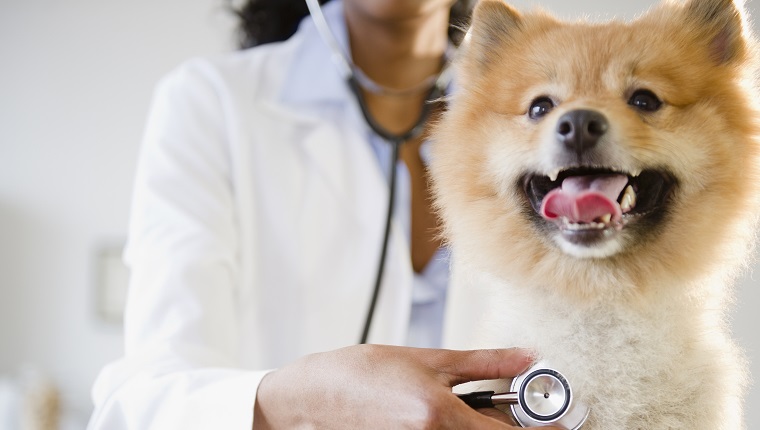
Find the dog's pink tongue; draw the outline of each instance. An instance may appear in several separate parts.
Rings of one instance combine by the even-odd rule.
[[[562,183],[561,187],[553,190],[547,194],[542,203],[541,214],[546,219],[553,220],[563,217],[574,223],[590,223],[610,213],[613,222],[618,221],[622,215],[621,209],[617,199],[629,180],[625,175],[611,174],[599,175],[576,176],[566,178]]]

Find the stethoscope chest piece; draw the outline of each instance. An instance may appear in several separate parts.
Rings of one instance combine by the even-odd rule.
[[[535,365],[532,369],[514,378],[512,382],[511,391],[518,394],[518,402],[511,405],[512,414],[522,427],[538,427],[548,425],[559,425],[571,430],[579,429],[587,419],[589,412],[588,408],[574,400],[570,385],[565,377],[559,372],[550,368]]]

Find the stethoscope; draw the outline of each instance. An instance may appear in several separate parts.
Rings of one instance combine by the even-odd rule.
[[[546,366],[542,363],[537,363],[525,372],[514,378],[508,393],[496,393],[492,391],[481,391],[458,395],[458,397],[473,408],[490,408],[500,405],[509,405],[517,423],[523,427],[561,426],[570,430],[580,429],[588,417],[590,409],[575,399],[569,381],[558,371]]]
[[[444,66],[441,72],[430,80],[426,80],[410,90],[415,91],[428,88],[428,93],[421,113],[414,125],[405,132],[398,134],[390,132],[377,122],[369,111],[361,89],[373,92],[396,93],[406,92],[386,88],[374,82],[352,63],[348,55],[344,52],[335,36],[332,32],[322,12],[318,0],[305,0],[316,28],[321,38],[331,51],[332,59],[337,68],[340,75],[347,83],[358,103],[364,118],[371,129],[379,136],[388,142],[392,146],[391,171],[389,177],[389,192],[383,240],[373,291],[360,341],[364,345],[367,341],[381,286],[387,254],[392,216],[394,206],[397,171],[397,162],[399,158],[399,151],[403,143],[417,137],[423,132],[425,124],[433,108],[433,102],[441,99],[447,88],[451,79],[448,67]]]
[[[432,110],[432,102],[441,99],[450,83],[451,77],[448,67],[444,66],[440,74],[432,80],[421,83],[417,88],[429,88],[423,110],[414,125],[404,133],[394,134],[378,124],[370,113],[361,89],[377,92],[393,92],[375,83],[353,64],[332,32],[321,10],[318,0],[305,0],[318,33],[330,50],[334,64],[354,95],[369,127],[379,136],[391,144],[392,150],[391,170],[389,181],[389,194],[382,246],[372,296],[361,337],[360,343],[366,344],[378,298],[386,259],[395,195],[397,168],[400,147],[403,143],[420,135]],[[574,400],[569,382],[560,372],[547,367],[535,366],[512,380],[511,392],[497,394],[491,390],[458,395],[461,399],[474,408],[494,407],[498,405],[511,405],[512,413],[522,427],[532,426],[561,425],[572,430],[579,429],[588,416],[588,409]]]

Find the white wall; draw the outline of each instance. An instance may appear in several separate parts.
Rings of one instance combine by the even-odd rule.
[[[179,62],[189,57],[233,48],[232,20],[222,9],[225,0],[140,0],[124,1],[90,0],[1,0],[0,13],[0,373],[14,373],[22,363],[31,363],[52,375],[64,392],[70,412],[84,420],[90,414],[89,388],[101,365],[122,354],[120,328],[101,323],[94,314],[94,253],[102,244],[122,242],[125,238],[133,172],[149,100],[156,80]]]
[[[229,50],[233,47],[232,21],[222,9],[225,0],[135,0],[128,2],[93,0],[1,0],[0,11],[0,373],[14,373],[22,363],[32,363],[50,373],[63,390],[69,410],[85,420],[90,411],[89,388],[100,366],[122,353],[120,329],[99,321],[94,314],[94,253],[101,244],[121,241],[125,238],[132,176],[149,98],[156,79],[188,56]],[[760,314],[760,284],[748,276],[741,281],[734,325],[737,337],[753,359],[752,373],[760,376]],[[570,17],[581,14],[633,16],[654,1],[565,0],[513,1],[518,6],[539,3]],[[756,387],[748,400],[748,429],[760,428],[760,387]],[[758,6],[749,3],[751,12]]]

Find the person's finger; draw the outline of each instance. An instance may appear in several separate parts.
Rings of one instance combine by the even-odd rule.
[[[530,351],[513,347],[512,349],[490,349],[466,351],[459,351],[445,350],[438,354],[438,361],[436,368],[440,371],[440,375],[446,379],[447,384],[451,386],[470,381],[479,380],[510,378],[526,370],[532,363],[534,359]]]
[[[483,415],[509,425],[515,428],[520,428],[520,426],[516,423],[511,414],[509,414],[497,408],[480,408],[475,410]],[[542,430],[565,430],[564,428],[558,427],[541,427]]]
[[[494,408],[485,408],[476,410],[468,407],[469,412],[457,411],[459,404],[449,409],[453,413],[444,420],[445,424],[439,428],[463,430],[471,429],[484,430],[517,430],[521,428],[512,421],[510,416]],[[542,430],[566,430],[559,427],[541,427]]]
[[[497,420],[506,424],[514,426],[515,424],[510,415],[498,409],[494,408],[482,408],[475,410],[485,416],[486,416]]]
[[[480,414],[498,421],[502,423],[506,424],[512,428],[517,429],[521,428],[516,422],[513,418],[511,414],[504,412],[497,408],[480,408],[475,410]],[[541,427],[542,430],[566,430],[566,429],[559,427]]]
[[[446,429],[450,429],[465,430],[469,429],[488,430],[512,430],[517,429],[506,414],[492,408],[487,408],[475,410],[463,404],[452,404],[448,410],[449,416],[444,420]],[[496,413],[503,414],[500,416]]]

